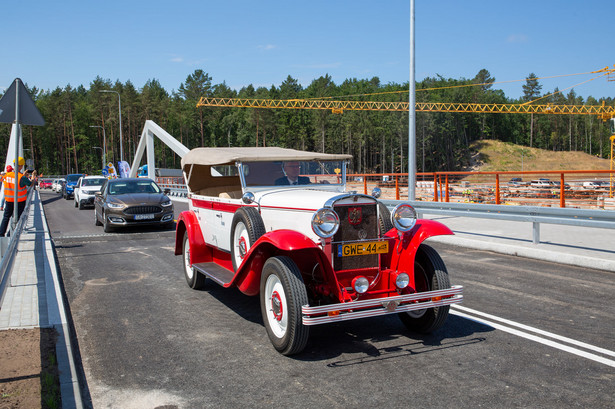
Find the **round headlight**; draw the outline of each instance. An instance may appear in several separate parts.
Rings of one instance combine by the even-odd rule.
[[[417,218],[417,214],[414,208],[408,204],[402,203],[395,207],[393,211],[391,216],[391,220],[393,224],[396,229],[402,232],[406,232],[412,229],[416,222]]]
[[[397,288],[402,289],[408,286],[409,282],[409,275],[403,272],[398,274],[395,280],[395,284]]]
[[[368,290],[369,286],[369,282],[366,277],[360,276],[353,279],[352,286],[356,292],[361,294],[365,293]]]
[[[339,227],[339,218],[337,214],[332,210],[327,208],[321,208],[313,215],[311,224],[313,230],[319,237],[324,238],[328,238],[333,236],[337,231]]]

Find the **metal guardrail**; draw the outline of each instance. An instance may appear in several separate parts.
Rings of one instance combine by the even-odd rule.
[[[557,208],[526,206],[487,205],[481,204],[412,201],[411,201],[405,201],[412,205],[419,214],[431,214],[506,220],[521,222],[533,222],[533,242],[537,245],[540,241],[540,223],[544,223],[599,228],[615,229],[615,211],[566,208]],[[393,207],[404,201],[390,200],[381,200],[389,207]]]
[[[0,264],[0,307],[3,301],[6,287],[10,277],[9,273],[12,267],[20,235],[23,230],[24,226],[27,222],[31,202],[35,187],[29,188],[26,204],[21,216],[14,230],[10,234],[10,238],[4,238],[4,240],[9,239],[9,243],[6,250],[3,254]]]

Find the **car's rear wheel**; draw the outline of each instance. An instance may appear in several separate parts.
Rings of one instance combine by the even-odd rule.
[[[291,258],[284,256],[270,257],[264,264],[261,276],[260,295],[261,310],[267,333],[275,349],[286,356],[301,352],[306,346],[309,334],[309,327],[303,325],[302,320],[301,307],[308,304],[307,292],[299,269]]]
[[[183,250],[184,272],[185,277],[189,287],[196,290],[200,290],[206,287],[207,281],[206,277],[202,274],[193,268],[191,263],[190,246],[189,240],[187,232],[185,232],[183,242]]]
[[[436,290],[450,288],[450,283],[448,273],[445,264],[435,249],[425,244],[421,244],[417,252],[414,265],[415,275],[415,285],[417,292],[431,291]],[[409,330],[421,333],[430,333],[441,327],[447,319],[449,311],[449,306],[443,306],[411,311],[399,314],[400,319]]]
[[[243,261],[249,249],[265,232],[264,224],[260,215],[256,209],[251,207],[242,207],[236,211],[233,218],[231,230],[231,256],[234,270],[236,271]]]

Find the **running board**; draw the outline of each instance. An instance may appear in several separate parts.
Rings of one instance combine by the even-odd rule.
[[[211,279],[220,285],[226,287],[230,284],[233,279],[235,275],[233,272],[213,262],[204,262],[202,263],[196,263],[192,264],[193,268],[207,277]]]

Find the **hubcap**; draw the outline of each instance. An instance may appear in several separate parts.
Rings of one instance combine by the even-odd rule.
[[[267,278],[265,286],[265,304],[267,321],[272,332],[277,338],[281,338],[286,334],[288,323],[288,314],[285,310],[284,305],[286,299],[284,289],[280,280],[274,273]]]
[[[282,301],[279,294],[278,294],[276,290],[272,295],[271,301],[272,307],[272,312],[274,316],[277,321],[281,321],[283,314],[283,308]]]
[[[236,225],[234,234],[235,260],[237,267],[241,264],[246,255],[249,248],[249,241],[248,232],[245,226],[241,221]]]
[[[241,237],[238,244],[239,254],[242,260],[244,258],[247,252],[247,245],[246,241],[244,237]]]

